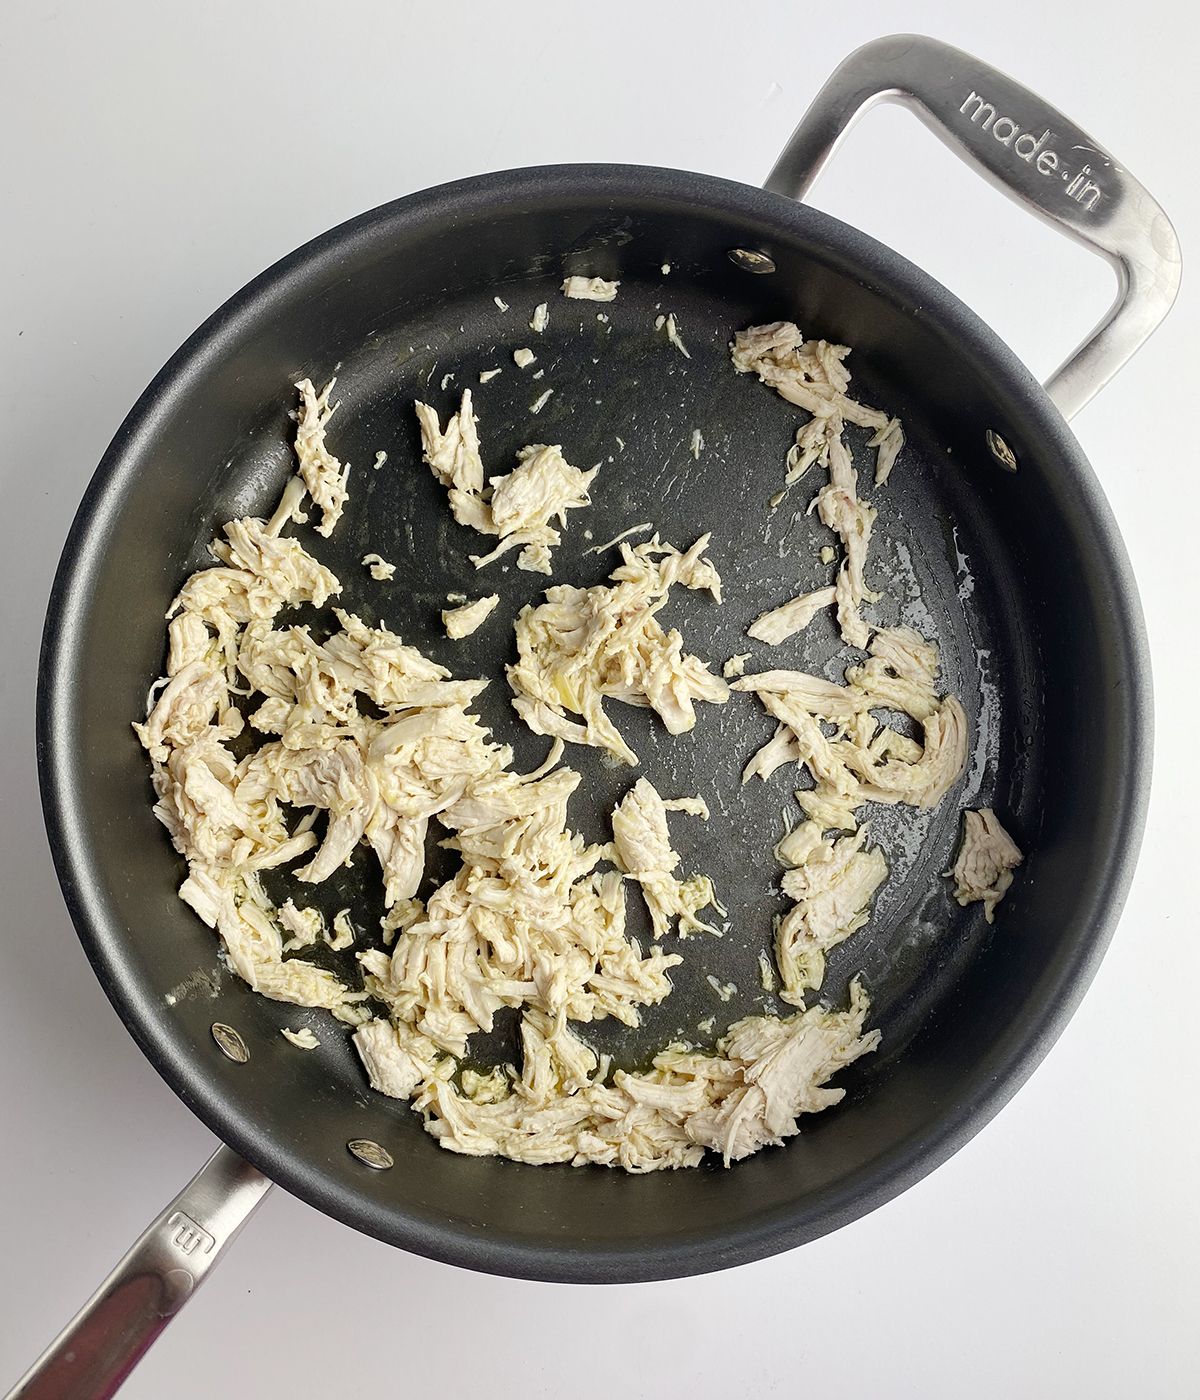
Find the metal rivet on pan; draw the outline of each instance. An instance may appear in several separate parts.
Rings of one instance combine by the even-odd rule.
[[[738,248],[728,249],[728,257],[736,266],[748,272],[758,274],[768,274],[776,271],[776,263],[768,256],[759,252]]]
[[[249,1049],[238,1031],[224,1023],[214,1022],[211,1027],[211,1033],[217,1045],[228,1058],[237,1063],[246,1063],[250,1057]]]
[[[365,1139],[354,1139],[347,1143],[348,1150],[366,1165],[377,1170],[385,1170],[391,1168],[394,1164],[394,1160],[389,1152],[376,1142]]]
[[[1011,472],[1016,472],[1018,468],[1017,458],[1009,446],[997,433],[989,429],[986,433],[986,438],[989,449],[996,460],[1007,470]]]

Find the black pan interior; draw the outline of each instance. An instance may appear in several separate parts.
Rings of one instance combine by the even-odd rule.
[[[726,1266],[802,1242],[866,1211],[932,1168],[987,1120],[1043,1054],[1091,976],[1120,904],[1140,830],[1148,736],[1148,677],[1136,598],[1108,509],[1076,445],[1025,370],[954,298],[887,250],[818,213],[737,185],[669,172],[581,166],[486,177],[388,205],[298,252],[233,300],[173,360],[129,417],[90,489],[65,555],[47,629],[39,742],[52,843],[73,915],[109,995],[169,1082],[220,1135],[289,1189],[363,1230],[454,1263],[532,1277],[592,1281],[661,1277]],[[849,430],[865,493],[879,509],[868,577],[886,596],[868,616],[937,637],[946,687],[962,698],[975,733],[966,779],[933,814],[881,810],[871,828],[892,869],[868,926],[833,953],[823,995],[837,1003],[856,972],[869,986],[883,1047],[840,1077],[848,1096],[789,1143],[736,1166],[648,1177],[456,1157],[439,1149],[406,1105],[373,1094],[343,1030],[330,1019],[255,996],[219,963],[214,939],[174,894],[186,870],[152,816],[146,765],[129,726],[163,664],[164,610],[226,519],[270,511],[291,468],[293,381],[338,376],[330,447],[352,465],[350,504],[332,539],[297,533],[343,582],[340,605],[392,628],[459,675],[492,678],[479,710],[522,767],[537,766],[548,746],[516,721],[502,670],[514,653],[509,619],[551,580],[516,570],[514,554],[476,573],[480,537],[456,524],[421,456],[411,402],[420,396],[447,414],[472,389],[487,468],[504,473],[527,442],[558,442],[576,466],[601,465],[590,509],[572,513],[552,581],[601,582],[619,557],[592,547],[643,521],[682,548],[709,530],[727,601],[678,591],[663,616],[716,671],[731,653],[753,650],[749,669],[791,666],[837,678],[852,659],[825,616],[780,648],[755,647],[743,635],[756,613],[829,578],[817,552],[834,538],[807,511],[816,471],[770,510],[800,413],[729,364],[727,342],[738,327],[779,318],[851,346],[855,396],[902,418],[909,442],[887,488],[874,493],[865,431]],[[607,812],[641,772],[667,796],[701,793],[712,819],[671,818],[685,869],[709,872],[729,913],[727,933],[683,942],[673,995],[633,1032],[603,1023],[583,1029],[586,1040],[632,1067],[673,1038],[708,1045],[742,1014],[783,1008],[761,986],[758,960],[784,901],[770,852],[791,802],[792,774],[741,786],[740,768],[773,727],[751,696],[735,696],[671,738],[648,710],[611,707],[642,765],[636,772],[570,746],[565,760],[584,774],[570,821],[591,840],[607,839]],[[947,879],[963,806],[994,805],[1029,856],[993,928],[951,901]],[[375,861],[364,848],[351,868],[307,896],[331,912],[348,904],[369,940],[382,906]],[[502,606],[480,633],[452,644],[439,623],[447,594],[495,592]],[[616,302],[566,301],[557,289],[567,272],[620,278]],[[208,1032],[214,1019],[237,1026],[252,1051],[246,1066],[224,1060]],[[383,1142],[397,1166],[375,1175],[345,1151],[358,1136]],[[481,1062],[514,1055],[511,1019],[473,1048]],[[768,252],[778,271],[750,276],[727,259],[732,246]],[[990,427],[1017,452],[1019,471],[1004,472],[984,445]],[[359,561],[371,550],[398,566],[393,582],[375,583]],[[277,1033],[307,1023],[321,1048],[303,1055]],[[690,360],[654,324],[674,313]],[[539,301],[551,308],[544,335],[526,326]],[[329,965],[356,980],[352,954],[328,955]],[[294,619],[331,629],[336,620],[308,609]],[[630,893],[631,928],[646,928],[640,899]],[[511,358],[525,345],[538,359],[524,371]],[[707,976],[738,989],[722,1002]]]

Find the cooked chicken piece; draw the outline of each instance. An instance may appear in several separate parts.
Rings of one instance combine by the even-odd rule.
[[[242,729],[241,713],[230,705],[226,672],[214,659],[205,658],[188,662],[169,681],[158,697],[153,709],[144,724],[135,723],[133,727],[152,758],[161,763],[166,761],[173,747],[186,747],[209,735],[213,720],[217,718],[218,741],[235,737]]]
[[[536,360],[535,354],[528,348],[519,348],[513,352],[513,359],[518,368],[525,369]]]
[[[888,803],[902,802],[925,808],[936,805],[965,769],[969,726],[959,701],[951,695],[939,700],[935,690],[938,667],[937,649],[908,627],[880,629],[870,641],[871,658],[862,666],[847,668],[845,688],[798,672],[778,671],[743,677],[732,688],[758,692],[766,710],[788,727],[801,762],[807,764],[817,782],[817,801],[829,795]],[[886,726],[881,728],[868,712],[878,707],[904,710],[925,728],[921,746]],[[764,776],[782,763],[787,737],[778,734],[747,769],[743,780],[761,771],[768,760],[779,758]],[[821,732],[815,720],[834,720],[844,727],[832,739]],[[839,824],[853,830],[854,822]]]
[[[582,299],[606,302],[615,300],[620,281],[606,281],[598,277],[587,278],[580,276],[570,276],[562,284],[561,291],[567,298]]]
[[[324,918],[319,910],[313,907],[299,908],[289,898],[278,910],[277,919],[282,928],[293,936],[283,946],[283,952],[291,952],[326,939]]]
[[[687,349],[679,333],[677,323],[674,314],[658,315],[655,321],[655,330],[661,330],[665,329],[668,342],[680,351],[686,358],[691,359],[690,353]]]
[[[271,746],[269,763],[284,801],[296,806],[326,809],[331,813],[324,841],[312,861],[294,873],[299,880],[319,884],[349,859],[365,831],[378,800],[378,786],[373,770],[365,764],[360,746],[351,740],[340,740],[330,747],[294,750]]]
[[[369,568],[372,578],[378,581],[389,581],[394,577],[396,566],[386,561],[378,553],[370,553],[362,557],[362,564]]]
[[[959,853],[952,871],[955,882],[954,896],[961,906],[978,901],[984,902],[986,922],[993,923],[995,906],[1003,899],[1013,880],[1013,870],[1023,862],[1023,855],[990,808],[964,811],[963,837]]]
[[[697,918],[698,911],[707,906],[717,907],[712,882],[707,876],[694,876],[682,883],[671,874],[680,862],[680,855],[671,848],[666,816],[666,806],[656,789],[642,777],[613,810],[612,824],[616,856],[627,877],[640,883],[651,916],[655,940],[669,932],[672,918],[678,918],[678,932],[682,938],[694,930],[721,932]]]
[[[834,603],[837,590],[832,586],[827,586],[796,597],[786,604],[760,615],[747,629],[748,636],[773,646],[777,645],[808,626],[818,611]]]
[[[372,1084],[378,1091],[397,1098],[407,1098],[424,1082],[434,1077],[442,1056],[433,1043],[404,1023],[376,1019],[357,1028],[352,1037]]]
[[[548,588],[544,605],[522,609],[515,626],[520,661],[507,669],[518,712],[533,731],[605,748],[633,766],[638,760],[602,709],[605,695],[630,704],[649,705],[659,714],[671,734],[685,732],[695,725],[694,699],[724,704],[729,690],[696,656],[684,655],[679,632],[664,633],[656,618],[673,584],[708,590],[720,601],[720,577],[703,554],[710,536],[702,536],[685,555],[655,537],[637,548],[621,543],[623,563],[610,576],[617,587],[601,585],[586,590],[564,585]],[[582,717],[582,727],[567,717],[568,713]]]
[[[799,1132],[797,1120],[805,1112],[818,1112],[841,1100],[845,1091],[823,1087],[835,1071],[878,1047],[880,1032],[861,1033],[870,1002],[857,980],[851,985],[849,1010],[836,1013],[817,1006],[783,1022],[771,1017],[750,1017],[736,1024],[720,1044],[726,1058],[739,1069],[744,1088],[734,1087],[721,1101],[687,1119],[688,1136],[723,1154],[726,1164]]]
[[[499,594],[493,594],[454,609],[442,610],[441,617],[449,638],[457,640],[472,634],[478,629],[499,604]]]
[[[207,569],[192,575],[171,605],[168,618],[183,609],[216,629],[225,649],[238,625],[254,620],[270,620],[284,606],[295,607],[308,602],[319,608],[342,588],[335,576],[304,551],[296,540],[271,535],[264,521],[244,517],[225,526],[226,541],[213,541],[212,552],[225,561],[226,566]]]
[[[477,425],[470,390],[464,390],[458,412],[449,418],[445,431],[441,431],[439,415],[432,407],[419,401],[414,404],[422,436],[424,459],[440,483],[448,488],[451,508],[456,520],[483,533],[496,533],[481,494],[484,480]]]
[[[875,632],[869,650],[873,659],[862,668],[863,675],[872,677],[890,671],[896,675],[932,690],[939,674],[939,661],[937,648],[909,627],[882,628]]]
[[[348,493],[346,485],[350,468],[349,463],[344,466],[327,449],[325,443],[326,426],[337,405],[330,407],[327,400],[335,382],[332,378],[318,396],[310,380],[306,378],[295,384],[301,395],[301,411],[298,418],[295,445],[299,474],[314,503],[322,512],[322,522],[315,527],[320,534],[328,537],[342,512]]]
[[[542,543],[525,545],[517,559],[517,568],[523,571],[542,574],[548,576],[552,574],[552,561],[549,547]]]
[[[800,479],[814,463],[828,468],[830,442],[840,437],[843,424],[841,417],[835,414],[824,416],[815,416],[797,430],[795,441],[786,458],[785,486],[790,486]]]
[[[280,935],[273,921],[271,907],[254,876],[209,869],[192,862],[189,876],[180,889],[180,895],[208,925],[218,929],[234,970],[253,988],[269,998],[304,1006],[323,1007],[353,1025],[366,1017],[360,1005],[366,994],[350,992],[332,973],[296,958],[283,960]]]
[[[848,719],[870,707],[870,696],[853,686],[843,686],[803,672],[775,670],[745,676],[733,683],[732,690],[785,695],[797,702],[812,715],[828,720]]]
[[[491,478],[493,490],[491,501],[492,517],[501,538],[505,539],[517,532],[540,528],[555,516],[565,527],[567,510],[589,504],[587,491],[599,468],[584,472],[567,463],[559,446],[538,444],[523,448],[518,454],[518,467],[509,475]]]
[[[309,1028],[305,1027],[297,1031],[286,1028],[281,1028],[281,1034],[291,1043],[301,1049],[308,1050],[318,1048],[321,1043]]]
[[[175,676],[187,666],[195,662],[205,662],[214,668],[217,663],[217,654],[215,642],[202,618],[192,612],[184,612],[173,618],[168,625],[169,651],[166,673],[168,678]]]
[[[518,452],[518,466],[511,474],[490,478],[491,500],[487,507],[491,533],[499,534],[501,542],[494,551],[484,556],[469,556],[477,568],[484,567],[514,547],[525,546],[523,568],[535,572],[549,572],[549,546],[558,544],[562,536],[548,522],[554,517],[565,528],[567,510],[590,505],[588,490],[600,467],[583,472],[566,462],[559,447],[534,444]]]
[[[697,1165],[706,1146],[722,1154],[727,1164],[797,1133],[800,1114],[819,1111],[839,1101],[845,1091],[823,1087],[834,1072],[878,1046],[879,1032],[860,1033],[870,1003],[858,983],[852,984],[850,1009],[840,1012],[817,1007],[786,1020],[753,1016],[734,1025],[712,1056],[672,1047],[660,1054],[647,1074],[616,1073],[608,1087],[591,1051],[559,1026],[527,1016],[522,1025],[526,1067],[512,1091],[499,1098],[495,1080],[485,1102],[459,1093],[450,1079],[429,1075],[415,1105],[430,1113],[429,1129],[446,1149],[469,1155],[502,1155],[521,1161],[614,1164],[634,1173]]]
[[[936,805],[965,770],[969,729],[961,705],[953,695],[938,699],[935,688],[939,667],[936,647],[909,628],[880,629],[870,641],[871,658],[862,666],[847,668],[845,687],[802,672],[773,671],[742,677],[732,689],[757,692],[766,711],[779,721],[774,737],[749,761],[742,782],[756,775],[765,778],[788,761],[809,767],[815,786],[794,794],[809,820],[778,843],[776,857],[794,867],[783,877],[783,890],[797,902],[777,927],[776,950],[785,999],[802,1005],[804,992],[823,981],[825,952],[867,922],[871,897],[888,872],[881,852],[862,850],[866,828],[858,825],[857,810],[870,801],[926,808]],[[903,708],[924,727],[922,744],[875,720],[872,708]],[[856,833],[832,842],[824,837],[827,830]],[[833,736],[823,732],[821,721],[839,726]]]
[[[549,320],[547,303],[541,303],[536,307],[528,324],[530,329],[539,334],[546,330]]]
[[[879,849],[862,850],[868,829],[864,825],[854,834],[834,841],[822,840],[805,854],[802,862],[785,872],[781,883],[785,894],[797,901],[780,922],[776,933],[775,953],[781,979],[780,999],[803,1007],[806,989],[819,987],[824,979],[825,953],[863,926],[869,918],[871,899],[888,874],[886,861]],[[798,854],[799,843],[794,842],[787,853]]]
[[[765,782],[777,768],[789,763],[801,763],[800,751],[795,736],[787,725],[781,722],[777,726],[772,738],[756,752],[744,769],[742,775],[743,785],[753,776],[760,776]]]
[[[893,418],[888,423],[885,428],[879,429],[869,441],[869,445],[878,448],[873,483],[878,487],[885,485],[897,457],[904,444],[905,440],[899,419]]]
[[[857,495],[857,474],[842,436],[844,421],[873,428],[872,445],[877,447],[875,485],[884,485],[904,441],[899,421],[848,398],[849,374],[842,363],[850,349],[820,341],[804,341],[793,323],[779,322],[738,332],[731,347],[733,365],[740,372],[754,372],[781,395],[814,415],[797,433],[796,442],[788,454],[785,488],[800,478],[815,461],[829,467],[830,483],[819,491],[809,509],[817,509],[824,524],[837,531],[847,552],[831,595],[812,609],[835,602],[843,639],[850,645],[866,647],[870,632],[859,613],[861,602],[876,600],[863,577],[875,509]],[[788,636],[789,618],[774,620],[783,609],[765,615],[757,622]],[[797,631],[813,616],[799,608]]]
[[[537,398],[529,407],[529,412],[534,415],[539,414],[555,391],[552,387],[542,392]]]
[[[529,571],[550,573],[549,546],[558,545],[562,536],[549,522],[556,517],[561,527],[566,525],[566,511],[591,504],[588,489],[600,468],[584,472],[567,463],[559,445],[528,445],[518,453],[518,466],[509,474],[490,478],[488,488],[484,489],[476,423],[471,407],[469,392],[464,392],[462,406],[441,434],[436,412],[422,403],[416,405],[425,444],[425,458],[441,481],[450,487],[450,503],[456,519],[484,534],[500,536],[499,546],[487,555],[470,557],[479,569],[515,547],[525,548],[519,566]]]
[[[744,674],[745,664],[753,653],[744,653],[731,656],[724,664],[722,670],[723,677],[727,679],[738,677]]]
[[[330,950],[339,951],[353,945],[355,932],[349,918],[350,910],[346,908],[339,911],[335,914],[333,922],[333,931],[334,935],[329,941]]]
[[[739,373],[753,372],[785,398],[818,417],[828,417],[837,414],[847,421],[879,431],[888,427],[890,421],[886,415],[858,403],[846,396],[851,377],[842,362],[850,352],[848,347],[821,341],[804,341],[794,323],[779,322],[738,331],[731,347],[733,366]]]

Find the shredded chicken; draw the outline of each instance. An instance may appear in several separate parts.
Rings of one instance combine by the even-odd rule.
[[[869,1000],[856,982],[846,1012],[817,1007],[786,1020],[763,1016],[746,1018],[731,1027],[712,1055],[673,1045],[656,1057],[650,1073],[615,1073],[609,1085],[604,1063],[565,1026],[535,1012],[526,1013],[521,1024],[524,1063],[521,1074],[502,1086],[492,1077],[473,1076],[474,1097],[468,1096],[466,1075],[460,1092],[449,1075],[428,1074],[415,1104],[433,1116],[427,1126],[445,1148],[468,1155],[503,1155],[523,1162],[619,1165],[632,1173],[697,1165],[706,1147],[721,1154],[727,1164],[797,1133],[799,1117],[839,1102],[845,1090],[824,1087],[834,1072],[877,1047],[879,1032],[861,1033]],[[404,1088],[424,1070],[422,1046],[387,1042],[389,1027],[367,1026],[354,1034],[377,1086]]]
[[[835,602],[836,590],[832,585],[798,596],[782,606],[762,614],[747,628],[747,634],[754,639],[775,646],[807,627],[817,612]]]
[[[620,281],[606,281],[598,277],[587,278],[580,276],[570,276],[562,284],[561,291],[567,298],[584,299],[605,302],[615,300]]]
[[[826,953],[864,924],[888,867],[857,817],[868,802],[932,807],[963,772],[968,734],[961,704],[938,691],[937,648],[907,628],[871,630],[860,615],[874,508],[861,499],[842,424],[870,426],[881,486],[904,440],[898,423],[847,398],[846,348],[802,340],[784,323],[739,333],[733,359],[812,414],[789,457],[789,484],[817,460],[830,471],[812,506],[841,539],[844,557],[835,582],[763,615],[749,632],[772,645],[803,628],[820,607],[835,606],[845,640],[869,652],[840,685],[797,671],[770,671],[736,681],[734,689],[757,692],[777,731],[748,765],[743,779],[795,762],[814,782],[796,795],[807,819],[776,846],[790,907],[775,929],[779,994],[798,1014],[749,1017],[733,1025],[711,1053],[670,1045],[644,1073],[613,1072],[572,1026],[612,1017],[629,1026],[671,993],[669,938],[722,930],[698,917],[707,907],[725,915],[707,875],[680,880],[666,814],[709,815],[701,797],[663,798],[644,777],[614,807],[611,842],[591,845],[568,827],[568,803],[581,777],[559,763],[565,741],[601,747],[630,765],[638,760],[602,707],[604,697],[654,709],[672,734],[695,726],[694,702],[725,703],[730,688],[657,621],[674,584],[722,597],[706,534],[684,553],[658,539],[621,547],[622,562],[603,586],[555,586],[516,619],[518,661],[507,669],[516,709],[529,728],[554,740],[545,764],[521,774],[469,708],[487,682],[457,679],[389,631],[335,608],[340,630],[318,642],[305,624],[275,625],[281,608],[324,604],[341,590],[337,578],[283,531],[310,494],[328,536],[345,505],[347,471],[324,445],[330,394],[301,381],[294,477],[270,520],[231,520],[212,549],[220,565],[189,578],[169,611],[167,672],[137,732],[151,759],[157,813],[189,867],[179,894],[220,936],[230,966],[257,992],[328,1012],[349,1025],[372,1087],[410,1102],[443,1147],[460,1153],[651,1170],[695,1165],[709,1149],[731,1162],[798,1132],[798,1119],[840,1100],[829,1077],[879,1044],[879,1032],[863,1033],[869,999],[855,980],[846,1010],[804,1004],[823,979]],[[469,390],[443,430],[437,411],[417,403],[425,461],[448,492],[454,518],[497,542],[477,568],[518,547],[518,568],[549,575],[567,510],[589,504],[590,473],[571,467],[558,446],[529,445],[510,474],[486,478]],[[259,874],[285,865],[302,885],[326,881],[367,847],[381,868],[385,915],[371,938],[341,909],[328,925],[318,909],[269,899]],[[984,901],[989,920],[1022,856],[989,811],[968,814],[954,894]],[[481,1071],[462,1065],[473,1034],[490,1032],[502,1007],[520,1012],[521,1064]],[[422,889],[431,822],[461,863],[431,894]],[[442,613],[449,637],[467,636],[496,608],[499,595],[468,602]],[[639,885],[655,939],[647,954],[626,933],[625,883]],[[609,302],[619,284],[569,277],[564,295]],[[877,710],[905,711],[921,729],[920,743],[879,721]],[[302,955],[310,948],[347,960],[340,974]],[[776,971],[764,952],[758,962],[764,991],[776,988]],[[306,1050],[320,1043],[308,1028],[282,1034]],[[378,579],[395,572],[378,554],[363,559]],[[708,975],[714,994],[727,1002],[738,988]],[[673,317],[664,317],[668,338],[687,356]],[[741,676],[748,653],[726,662],[726,675]],[[234,746],[248,721],[258,747]],[[537,334],[547,327],[544,303],[529,324]]]
[[[546,330],[549,318],[548,311],[548,304],[543,302],[536,307],[528,324],[530,329],[536,333],[541,334]]]
[[[536,357],[530,349],[526,348],[519,348],[513,352],[513,359],[518,368],[524,369],[536,361]]]
[[[866,923],[872,898],[888,872],[881,852],[863,849],[868,827],[858,825],[857,810],[869,802],[933,807],[965,769],[968,740],[966,717],[955,696],[937,696],[938,657],[936,648],[909,628],[880,629],[869,642],[869,661],[847,669],[845,686],[798,671],[768,671],[734,681],[733,690],[753,691],[778,723],[774,736],[752,757],[743,774],[743,783],[755,775],[765,779],[787,762],[808,768],[815,786],[794,794],[808,819],[778,843],[776,857],[789,868],[782,881],[784,892],[796,901],[777,927],[775,949],[785,1000],[803,1006],[806,990],[822,985],[826,952]],[[924,728],[921,745],[876,720],[871,711],[879,709],[904,710]],[[853,833],[839,838],[826,837],[830,830]],[[836,726],[832,737],[822,729],[822,722]]]
[[[624,879],[641,884],[660,937],[675,918],[681,934],[703,926],[696,912],[716,900],[705,876],[679,883],[666,826],[667,810],[709,815],[698,796],[665,803],[644,779],[618,806],[611,846],[588,845],[566,827],[567,804],[580,776],[560,767],[561,739],[539,770],[520,775],[467,707],[485,683],[456,680],[389,631],[336,609],[340,630],[318,643],[305,625],[274,626],[284,604],[322,603],[339,588],[336,578],[279,532],[299,498],[290,485],[271,525],[252,519],[230,522],[219,552],[225,566],[189,579],[170,611],[168,671],[147,720],[135,727],[151,758],[157,813],[189,867],[179,894],[221,937],[230,965],[252,988],[273,999],[326,1010],[351,1025],[369,1080],[381,1092],[413,1100],[434,1137],[454,1151],[619,1165],[637,1171],[695,1164],[709,1146],[731,1161],[796,1132],[796,1117],[836,1101],[841,1092],[821,1087],[839,1067],[874,1047],[878,1035],[861,1035],[867,1000],[856,988],[849,1012],[812,1011],[789,1022],[751,1018],[732,1028],[726,1049],[714,1056],[665,1051],[649,1075],[615,1075],[566,1025],[612,1017],[637,1026],[641,1008],[666,998],[677,956],[654,946],[647,955],[625,933]],[[360,845],[370,846],[383,871],[382,946],[358,949],[363,988],[293,953],[323,942],[335,953],[359,942],[348,909],[338,910],[329,929],[318,909],[268,899],[258,874],[306,857],[295,878],[318,884],[354,857]],[[720,580],[698,544],[686,556],[655,542],[627,555],[616,576],[641,630],[646,666],[666,638],[646,625],[674,580],[719,593]],[[500,1007],[522,1009],[523,1068],[454,1074],[472,1033],[490,1030]],[[431,818],[449,833],[443,845],[461,854],[461,867],[423,902],[418,897]],[[469,484],[477,455],[461,426],[428,452],[435,470]],[[252,728],[269,737],[239,760],[228,747],[244,726],[231,698],[235,683],[250,698]],[[301,1049],[319,1043],[308,1028],[282,1033]],[[389,1009],[385,1020],[363,1007],[369,998]],[[329,813],[322,838],[313,828],[316,811]],[[596,871],[605,857],[620,860],[622,870]],[[288,807],[312,811],[289,824]],[[663,656],[680,655],[677,636]]]
[[[390,581],[394,576],[396,566],[386,561],[378,553],[370,553],[362,557],[362,564],[369,568],[372,578],[378,581]]]
[[[533,732],[605,749],[632,766],[639,761],[603,709],[603,697],[655,709],[671,734],[686,732],[695,726],[694,700],[725,703],[729,688],[695,656],[683,654],[683,639],[677,631],[665,632],[656,618],[673,584],[710,591],[720,603],[720,576],[703,554],[710,537],[704,535],[684,554],[654,535],[650,542],[634,547],[621,543],[623,562],[610,576],[615,585],[582,589],[565,584],[547,589],[545,604],[522,609],[515,624],[519,660],[507,669],[516,709]]]
[[[668,342],[681,352],[687,358],[691,360],[691,356],[679,333],[677,323],[674,314],[658,315],[655,321],[655,330],[665,330]]]
[[[599,469],[580,471],[565,460],[560,446],[532,445],[519,450],[517,467],[507,475],[491,477],[485,489],[477,426],[469,391],[464,391],[459,411],[449,419],[443,433],[437,411],[418,401],[415,406],[422,434],[424,459],[440,482],[448,487],[450,504],[455,519],[483,534],[499,536],[499,545],[486,556],[470,555],[477,569],[487,565],[514,547],[524,548],[517,565],[525,570],[549,574],[551,570],[549,548],[560,543],[562,534],[548,522],[556,518],[563,529],[566,525],[566,511],[590,505],[588,490]]]
[[[669,930],[672,919],[678,919],[678,932],[682,937],[697,929],[720,935],[720,930],[696,918],[698,911],[708,906],[718,908],[712,883],[708,876],[696,875],[682,883],[672,874],[681,857],[671,847],[666,817],[667,806],[653,785],[641,777],[612,813],[612,826],[617,863],[630,879],[640,884],[651,916],[655,940],[660,940]],[[684,806],[707,819],[707,808],[701,802],[699,810]],[[689,800],[683,799],[672,805],[688,804]]]
[[[449,638],[457,640],[472,634],[478,629],[499,604],[499,594],[493,594],[454,609],[442,611],[441,617]]]
[[[990,808],[963,811],[963,835],[960,850],[952,872],[955,883],[954,897],[962,906],[979,901],[984,902],[986,922],[993,923],[995,906],[1003,899],[1013,880],[1013,870],[1023,862],[1023,855]]]
[[[281,1034],[291,1043],[301,1049],[310,1050],[319,1047],[320,1042],[311,1029],[305,1027],[297,1031],[286,1028],[281,1029]]]
[[[322,512],[322,522],[315,527],[320,534],[328,537],[341,514],[348,496],[347,483],[349,464],[343,465],[327,449],[325,443],[326,426],[336,407],[329,407],[328,399],[335,382],[332,378],[318,396],[310,380],[306,378],[295,384],[303,399],[298,420],[295,448],[299,463],[299,474],[314,503]]]
[[[851,376],[843,364],[850,348],[822,341],[805,341],[794,323],[778,322],[738,331],[731,346],[733,365],[740,372],[753,372],[785,398],[813,416],[797,432],[795,444],[788,453],[785,488],[796,482],[815,462],[829,469],[829,481],[809,505],[841,539],[846,553],[832,591],[818,590],[759,618],[754,626],[781,640],[806,626],[819,607],[835,604],[843,639],[851,645],[865,648],[870,630],[860,617],[860,604],[880,597],[868,588],[863,574],[876,510],[857,495],[858,477],[842,433],[846,422],[872,428],[871,445],[876,446],[875,486],[885,484],[904,441],[900,422],[847,396]]]

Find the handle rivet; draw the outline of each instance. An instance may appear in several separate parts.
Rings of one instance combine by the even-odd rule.
[[[1016,472],[1018,468],[1017,458],[1005,441],[996,433],[989,428],[986,432],[986,439],[988,447],[992,455],[1003,468],[1011,472]]]
[[[220,1050],[231,1060],[237,1063],[246,1063],[250,1057],[249,1049],[239,1032],[225,1023],[213,1022],[211,1028],[211,1033]]]
[[[377,1170],[386,1170],[394,1166],[394,1159],[388,1151],[376,1142],[365,1139],[355,1139],[348,1142],[347,1147],[350,1152],[366,1165]]]
[[[730,261],[743,270],[755,274],[768,274],[776,271],[776,263],[768,256],[759,252],[738,248],[727,250]]]

